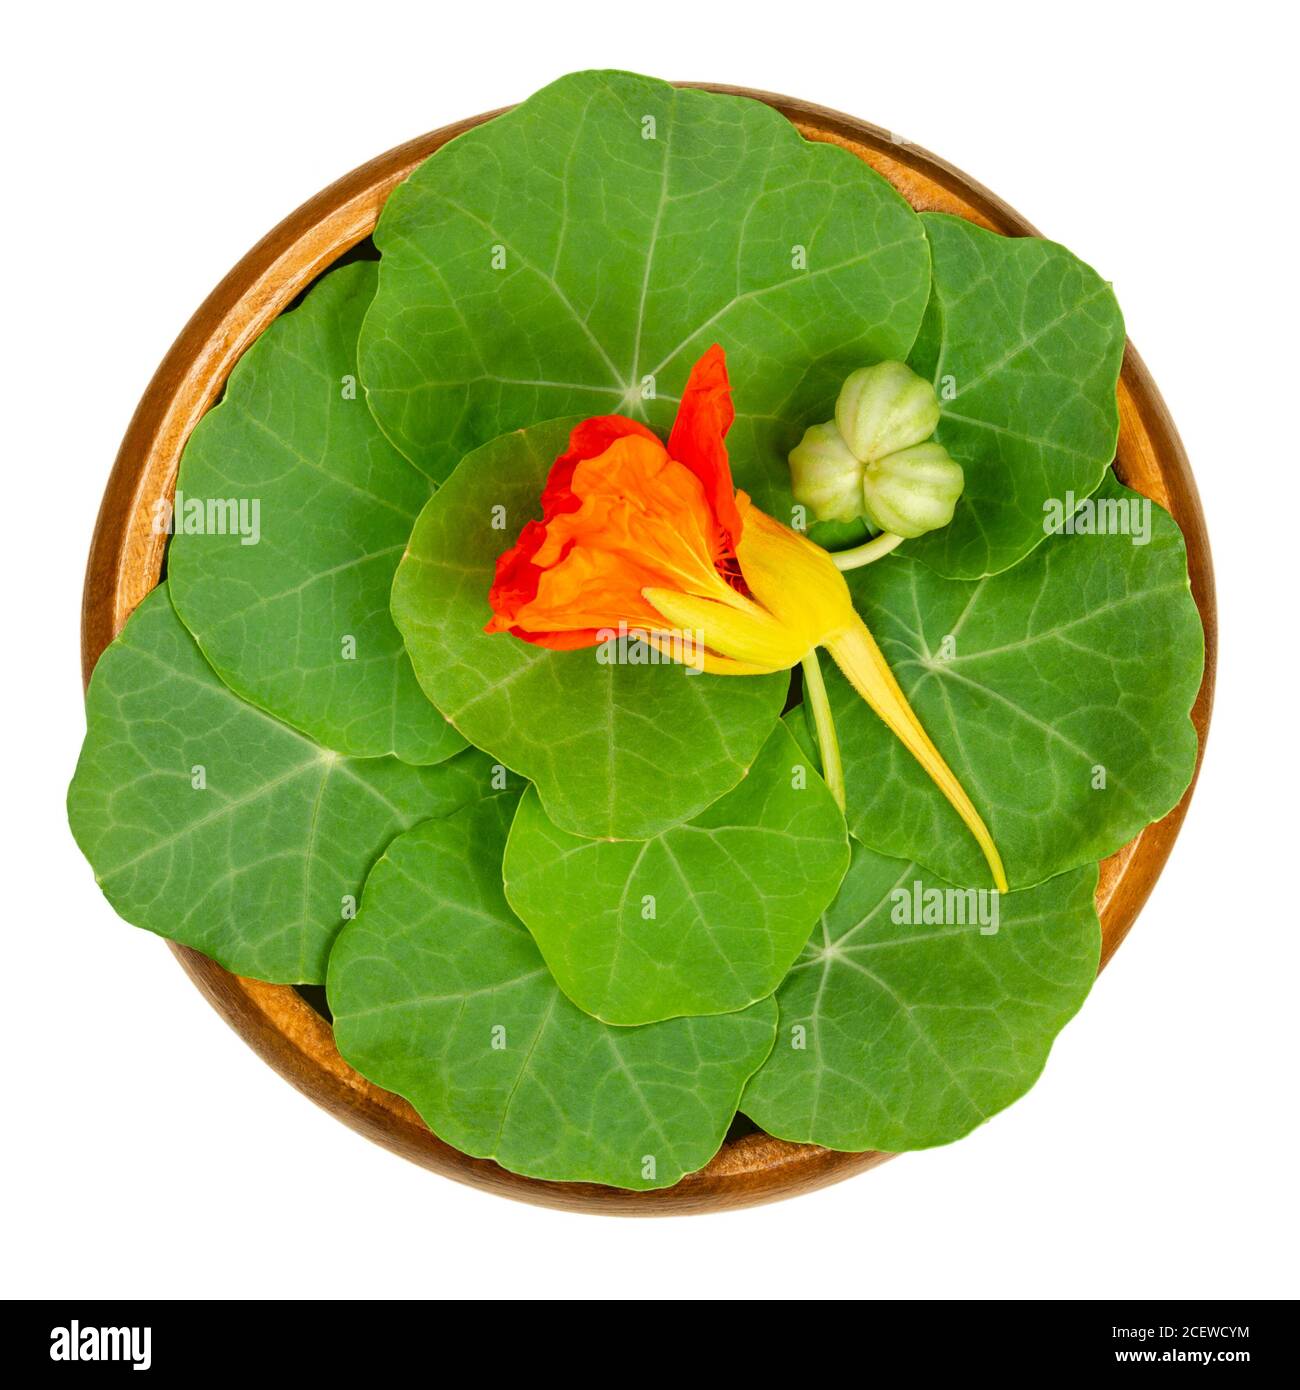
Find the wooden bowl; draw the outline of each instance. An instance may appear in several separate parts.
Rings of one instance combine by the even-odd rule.
[[[208,296],[165,357],[132,418],[109,480],[90,551],[83,603],[83,675],[87,681],[101,652],[161,576],[166,540],[150,527],[154,500],[173,491],[182,448],[199,419],[218,396],[234,363],[275,317],[340,256],[370,234],[388,195],[416,166],[453,137],[498,113],[493,112],[451,125],[389,151],[336,182],[294,212],[251,250]],[[353,1072],[336,1051],[330,1024],[297,989],[236,977],[193,950],[172,945],[185,971],[242,1038],[299,1090],[362,1134],[435,1172],[498,1194],[552,1207],[611,1214],[683,1214],[735,1208],[808,1192],[884,1162],[889,1154],[839,1152],[781,1141],[761,1133],[733,1133],[709,1165],[670,1188],[649,1193],[533,1180],[463,1154],[435,1138],[409,1104]],[[1156,386],[1130,344],[1119,383],[1120,429],[1116,467],[1121,479],[1173,513],[1187,541],[1192,586],[1207,636],[1205,674],[1193,715],[1203,753],[1214,689],[1216,622],[1211,561],[1202,511],[1185,453]],[[784,114],[810,139],[838,144],[870,163],[919,209],[952,212],[1007,235],[1035,235],[1029,223],[990,192],[940,159],[867,123],[794,99],[740,89],[698,84],[763,100]],[[1102,864],[1097,900],[1103,928],[1103,966],[1123,940],[1167,859],[1192,795],[1191,787],[1176,809]]]

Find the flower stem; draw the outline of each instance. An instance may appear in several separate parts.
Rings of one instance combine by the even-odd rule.
[[[823,778],[841,810],[846,808],[845,783],[837,735],[817,652],[814,647],[802,660],[805,696],[813,711],[822,765]]]
[[[956,777],[926,733],[904,695],[872,635],[859,617],[851,626],[824,642],[836,662],[861,696],[916,759],[957,812],[983,852],[999,892],[1009,891],[1003,863],[988,829]]]
[[[852,570],[872,563],[886,555],[903,543],[905,537],[887,532],[883,532],[871,540],[851,549],[838,552],[829,552],[836,567],[842,571]]]

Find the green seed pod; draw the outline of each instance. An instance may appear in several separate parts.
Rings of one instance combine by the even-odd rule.
[[[863,464],[850,452],[834,421],[807,428],[801,441],[789,454],[792,489],[795,501],[807,507],[817,521],[853,521],[862,515]]]
[[[895,452],[866,465],[863,476],[862,493],[868,520],[881,530],[908,538],[913,538],[948,524],[964,485],[963,469],[940,444],[931,441]]]
[[[887,361],[854,371],[845,381],[836,403],[835,420],[841,435],[854,455],[866,464],[927,440],[938,426],[940,406],[932,385],[901,362]]]

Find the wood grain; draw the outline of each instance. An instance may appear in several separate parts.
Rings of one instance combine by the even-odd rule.
[[[162,573],[166,536],[151,533],[154,502],[173,493],[181,450],[198,420],[218,396],[233,365],[269,323],[326,268],[369,234],[391,189],[449,139],[498,113],[492,112],[420,137],[356,169],[299,208],[250,251],[205,300],[160,365],[128,427],[103,500],[89,556],[83,605],[82,658],[86,682],[101,652]],[[296,990],[234,976],[191,949],[171,947],[204,995],[253,1049],[302,1092],[360,1133],[426,1168],[482,1189],[529,1202],[584,1212],[645,1215],[698,1213],[746,1206],[807,1192],[877,1165],[890,1156],[876,1153],[840,1153],[751,1133],[730,1138],[706,1168],[664,1191],[636,1193],[594,1185],[541,1182],[511,1174],[490,1161],[472,1159],[437,1140],[406,1102],[368,1082],[342,1061],[327,1022]],[[1217,629],[1211,560],[1203,514],[1185,452],[1155,384],[1130,343],[1126,351],[1119,390],[1120,432],[1116,469],[1122,480],[1170,510],[1186,536],[1193,591],[1205,626],[1207,653],[1205,676],[1193,714],[1203,754],[1213,694]],[[807,138],[841,145],[876,168],[919,209],[948,211],[1009,235],[1037,235],[1028,222],[989,191],[940,159],[869,124],[788,97],[706,84],[681,84],[755,97],[783,112]],[[1097,899],[1103,926],[1103,966],[1129,931],[1170,853],[1192,794],[1191,787],[1176,809],[1103,864]]]

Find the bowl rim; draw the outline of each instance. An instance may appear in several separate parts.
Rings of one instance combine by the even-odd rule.
[[[296,209],[248,251],[200,305],[159,365],[128,425],[104,493],[89,553],[83,597],[81,639],[83,682],[87,684],[100,654],[161,576],[167,540],[150,526],[155,499],[173,493],[181,451],[197,421],[219,396],[233,365],[274,318],[337,259],[369,235],[392,188],[445,143],[509,107],[456,122],[397,146],[348,173]],[[192,949],[168,943],[191,979],[246,1043],[299,1090],[354,1129],[402,1156],[460,1182],[526,1202],[584,1212],[627,1215],[686,1214],[743,1207],[811,1191],[883,1163],[891,1154],[839,1152],[756,1133],[728,1138],[710,1164],[668,1188],[636,1192],[588,1183],[563,1183],[527,1178],[457,1151],[436,1138],[408,1103],[359,1076],[339,1057],[329,1024],[296,989],[235,976]],[[1097,898],[1103,928],[1102,969],[1123,941],[1167,861],[1196,786],[1210,721],[1216,667],[1217,615],[1208,535],[1194,479],[1175,425],[1150,374],[1130,342],[1126,346],[1119,388],[1120,431],[1115,468],[1121,479],[1171,511],[1186,538],[1191,583],[1205,632],[1205,672],[1192,715],[1198,738],[1196,772],[1178,806],[1103,863]],[[876,168],[919,210],[949,211],[1008,236],[1038,236],[1033,226],[1001,199],[945,160],[879,127],[806,101],[741,87],[685,81],[676,85],[760,100],[786,116],[806,138],[842,145]]]

